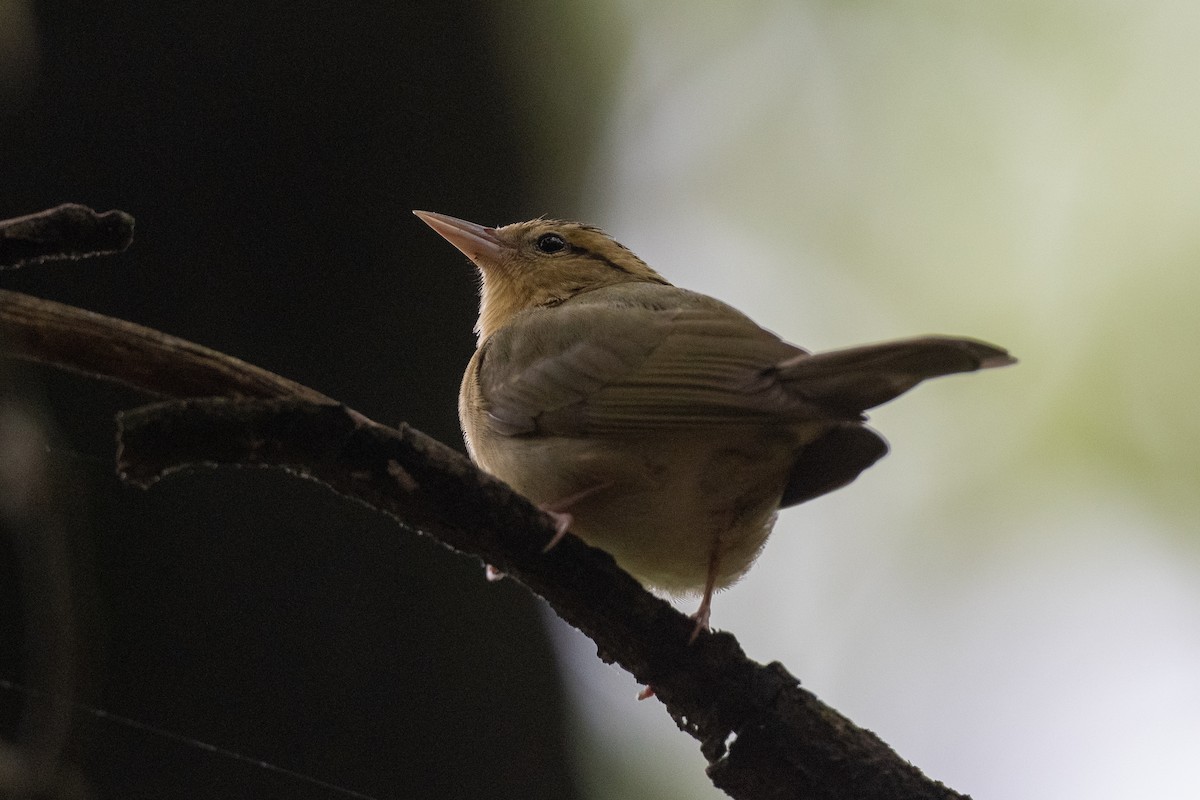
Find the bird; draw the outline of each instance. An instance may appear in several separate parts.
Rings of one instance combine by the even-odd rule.
[[[866,425],[866,413],[929,378],[1015,364],[1007,350],[969,337],[924,336],[815,353],[786,342],[719,299],[673,285],[630,250],[594,225],[543,218],[493,228],[431,211],[413,213],[472,261],[480,276],[477,346],[461,382],[458,411],[468,454],[477,465],[532,501],[555,520],[556,532],[547,550],[569,532],[612,555],[618,565],[646,586],[672,596],[701,595],[691,639],[710,629],[713,594],[742,578],[761,552],[780,511],[846,486],[888,451],[887,441]]]

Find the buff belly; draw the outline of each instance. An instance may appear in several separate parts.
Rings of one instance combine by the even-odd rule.
[[[613,555],[619,565],[645,584],[675,594],[702,591],[714,566],[715,589],[734,583],[753,563],[772,529],[786,478],[799,448],[816,434],[817,426],[774,427],[768,430],[741,426],[717,432],[647,435],[634,439],[488,436],[475,437],[472,455],[479,465],[539,505],[572,514],[571,532]],[[563,500],[587,493],[576,502],[561,507]]]

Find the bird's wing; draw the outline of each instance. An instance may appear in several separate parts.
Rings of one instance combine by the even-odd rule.
[[[776,370],[777,365],[805,355],[805,351],[784,342],[729,307],[714,302],[685,308],[615,307],[599,303],[540,309],[522,315],[487,341],[477,377],[491,425],[499,432],[507,435],[542,434],[571,435],[616,433],[746,423],[754,419],[812,419],[826,416],[819,407],[787,391]]]
[[[588,292],[581,300],[524,312],[486,341],[476,377],[491,425],[500,434],[600,435],[677,428],[746,424],[759,419],[785,423],[813,421],[862,421],[864,411],[890,400],[928,378],[1014,363],[1005,350],[971,339],[930,336],[862,346],[813,355],[783,341],[731,307],[709,297],[669,286],[629,284]]]

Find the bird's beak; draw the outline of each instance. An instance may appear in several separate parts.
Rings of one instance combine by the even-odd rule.
[[[481,268],[494,264],[502,257],[504,249],[508,246],[498,237],[495,229],[439,213],[415,210],[413,213]]]

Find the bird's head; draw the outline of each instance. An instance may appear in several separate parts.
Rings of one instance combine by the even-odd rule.
[[[663,278],[628,249],[597,228],[575,222],[540,219],[493,228],[432,212],[414,211],[416,215],[474,262],[481,275],[481,306],[476,331],[481,341],[503,326],[516,314],[526,309],[559,304],[581,293],[615,284],[635,282],[668,283]]]

